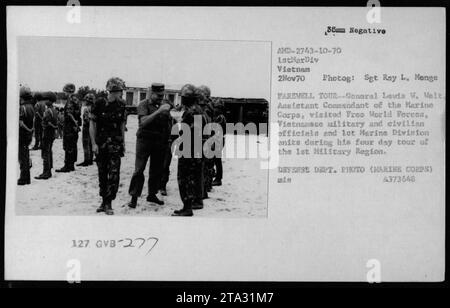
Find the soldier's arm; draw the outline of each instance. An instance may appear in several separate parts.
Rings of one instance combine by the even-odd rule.
[[[159,114],[163,112],[168,111],[172,108],[171,107],[169,104],[165,103],[161,104],[159,108],[156,111],[149,115],[142,114],[141,110],[139,110],[143,106],[142,103],[138,106],[138,116],[140,116],[139,125],[139,127],[145,127],[149,125]]]
[[[25,113],[23,109],[24,107],[22,106],[20,110],[19,119],[19,127],[23,128],[29,132],[32,132],[33,130],[27,127],[23,121],[23,117],[25,116]]]
[[[35,110],[35,116],[39,118],[42,122],[43,118],[43,117],[39,112],[39,108],[38,104],[34,105],[36,106],[35,108],[36,112]]]
[[[19,122],[19,126],[25,129],[29,132],[32,132],[33,130],[27,127],[23,121],[21,119]]]
[[[89,133],[91,141],[93,153],[94,152],[97,156],[98,152],[98,147],[96,143],[97,128],[96,124],[97,114],[97,109],[95,104],[92,108],[90,115],[89,129]]]
[[[48,117],[47,120],[47,125],[49,125],[53,128],[56,129],[57,127],[57,125],[53,124],[52,120],[54,119],[53,114],[53,112],[49,107],[46,112],[46,116]]]
[[[96,137],[95,139],[97,132],[96,122],[92,119],[90,119],[89,132],[90,137],[93,151],[97,156],[98,152],[98,147],[96,143]]]

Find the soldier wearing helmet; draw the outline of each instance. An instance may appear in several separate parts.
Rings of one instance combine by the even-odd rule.
[[[202,149],[196,149],[196,138],[201,140],[202,136],[201,124],[203,117],[203,112],[198,103],[198,93],[195,87],[191,84],[187,84],[181,88],[181,103],[184,111],[181,119],[183,135],[181,135],[180,154],[178,161],[178,171],[177,178],[180,196],[183,203],[183,208],[179,210],[175,210],[172,216],[193,216],[193,206],[197,199],[201,197],[202,189]],[[189,147],[187,150],[185,147]],[[201,208],[200,206],[195,208]]]
[[[221,153],[225,144],[226,126],[225,108],[223,101],[218,98],[216,98],[213,102],[214,113],[213,122],[218,124],[221,128],[222,132],[222,138],[221,142],[215,143],[220,145],[219,154],[214,157],[215,177],[212,183],[212,186],[222,186],[223,171],[222,162],[222,157]]]
[[[41,92],[37,92],[35,93],[34,94],[34,99],[36,102],[34,106],[35,113],[34,126],[34,130],[35,142],[34,146],[31,150],[37,150],[41,149],[42,139],[42,121],[44,113],[46,108],[45,101]]]
[[[33,98],[31,92],[29,88],[25,86],[20,86],[20,98],[19,121],[19,142],[18,157],[20,168],[20,176],[17,183],[19,185],[25,185],[30,184],[30,163],[29,146],[32,140],[34,115]]]
[[[64,86],[63,90],[67,97],[66,103],[64,107],[64,115],[63,138],[63,148],[65,152],[64,165],[62,168],[56,170],[56,172],[70,172],[75,170],[74,165],[77,159],[77,150],[78,132],[80,131],[81,121],[81,107],[80,103],[78,99],[74,94],[75,90],[75,85],[69,83]]]
[[[149,93],[149,97],[141,101],[138,106],[137,111],[139,127],[137,133],[136,148],[135,169],[130,183],[129,192],[132,198],[128,205],[131,208],[136,208],[138,198],[141,195],[145,179],[143,172],[144,172],[148,159],[150,158],[147,201],[161,205],[165,203],[156,196],[160,186],[163,170],[165,150],[169,141],[170,129],[168,124],[171,118],[170,111],[172,107],[170,103],[164,99],[165,89],[164,84],[158,83],[152,83]]]
[[[121,159],[124,155],[125,149],[124,140],[125,125],[126,119],[125,102],[122,98],[125,82],[116,76],[108,80],[106,86],[108,93],[107,98],[101,97],[97,98],[92,106],[89,127],[93,153],[95,154],[99,177],[99,193],[102,198],[102,203],[96,212],[104,212],[108,215],[114,214],[111,203],[116,197],[120,180],[120,173]]]
[[[55,137],[55,132],[57,128],[58,114],[53,104],[56,100],[56,94],[53,92],[45,92],[41,94],[42,99],[45,103],[46,107],[42,120],[42,129],[43,133],[41,149],[43,161],[43,173],[35,178],[40,179],[46,180],[52,176],[51,171],[53,167],[53,159],[52,148]]]
[[[212,122],[213,118],[213,111],[212,102],[210,96],[211,91],[209,87],[203,85],[198,87],[199,97],[199,104],[202,108],[205,118],[205,125]],[[202,199],[208,198],[208,194],[212,189],[212,184],[214,173],[214,158],[204,157],[203,160],[203,186]],[[203,134],[203,145],[207,141],[210,136],[211,135]],[[203,203],[200,199],[199,203]]]
[[[95,100],[95,95],[92,93],[87,93],[84,98],[85,103],[85,107],[82,113],[83,126],[82,127],[82,141],[84,153],[84,161],[76,166],[89,166],[93,164],[93,160],[92,143],[90,137],[89,129],[90,125],[90,116],[91,110]]]

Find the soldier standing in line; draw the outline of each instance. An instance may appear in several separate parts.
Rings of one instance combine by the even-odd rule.
[[[63,90],[67,96],[67,100],[64,109],[63,143],[63,148],[65,152],[64,166],[60,169],[57,169],[56,172],[70,172],[75,170],[74,165],[77,159],[77,150],[78,132],[80,131],[81,121],[81,107],[79,101],[75,95],[75,85],[69,83],[64,86]]]
[[[125,123],[126,117],[125,106],[126,104],[122,97],[125,84],[123,80],[117,77],[113,77],[107,81],[106,88],[109,92],[107,98],[100,97],[95,102],[92,108],[90,122],[90,134],[93,152],[96,156],[99,178],[99,193],[102,198],[102,203],[96,212],[104,212],[108,215],[114,215],[111,202],[115,199],[119,187],[121,159],[124,155],[125,148],[124,141]]]
[[[52,148],[55,137],[55,134],[57,126],[57,112],[53,104],[56,100],[56,94],[52,92],[45,92],[41,95],[47,107],[44,113],[42,121],[42,132],[43,130],[42,145],[43,173],[34,179],[43,179],[45,180],[52,177],[51,170],[53,167],[53,159]]]
[[[36,103],[34,106],[35,114],[34,126],[35,144],[32,150],[37,150],[41,149],[42,143],[42,121],[45,110],[45,101],[42,94],[43,93],[37,92],[34,96]]]
[[[212,102],[210,96],[210,91],[209,87],[203,85],[198,88],[200,97],[199,103],[203,110],[205,114],[206,122],[205,124],[212,122],[213,118],[213,111]],[[214,169],[214,163],[213,158],[206,158],[206,156],[203,160],[204,167],[203,168],[203,174],[204,186],[203,199],[208,198],[208,194],[212,189],[212,181]],[[208,135],[203,135],[203,144],[207,141],[210,136]]]
[[[147,162],[150,156],[150,161],[148,185],[148,192],[147,201],[162,205],[165,203],[158,199],[156,195],[160,187],[160,183],[163,170],[164,155],[168,142],[169,137],[171,132],[168,128],[168,122],[171,116],[169,111],[172,107],[168,101],[164,100],[164,92],[165,94],[164,84],[157,83],[153,83],[148,98],[141,101],[137,109],[139,128],[137,132],[136,149],[135,169],[130,183],[129,192],[132,198],[128,205],[131,209],[137,207],[137,198],[141,195],[145,179],[143,172],[144,172]]]
[[[58,138],[62,139],[63,137],[64,117],[63,109],[58,107]]]
[[[19,185],[25,185],[30,184],[30,167],[29,146],[32,140],[34,115],[33,98],[31,92],[29,88],[21,85],[20,92],[20,99],[19,122],[19,140],[18,157],[20,168],[20,177],[17,183]]]
[[[82,120],[83,118],[82,135],[82,139],[84,154],[84,161],[76,166],[89,166],[93,164],[93,158],[92,145],[90,137],[89,129],[90,123],[90,115],[92,107],[94,103],[95,97],[93,93],[87,93],[84,98],[86,105],[83,111]]]
[[[213,121],[221,126],[223,134],[222,141],[220,149],[220,153],[222,153],[222,150],[225,144],[226,126],[226,119],[224,113],[224,103],[220,99],[216,99],[213,103],[214,111],[214,119]],[[220,154],[219,156],[215,156],[213,160],[214,160],[214,166],[216,170],[215,173],[215,177],[212,183],[212,186],[222,186],[223,171],[222,160],[222,155]]]
[[[181,88],[181,102],[184,111],[182,117],[181,122],[189,126],[191,139],[189,145],[191,148],[189,157],[182,156],[178,158],[178,172],[177,177],[180,196],[183,203],[183,208],[180,210],[175,210],[172,216],[193,216],[193,205],[198,197],[199,186],[202,186],[201,180],[202,176],[202,148],[200,153],[196,152],[195,144],[194,140],[197,138],[202,138],[202,130],[198,130],[200,134],[199,136],[195,136],[196,130],[194,129],[196,116],[203,118],[203,111],[197,102],[198,97],[196,88],[192,84],[187,84]],[[185,139],[181,145],[184,147],[186,141]],[[180,151],[184,151],[181,147]]]

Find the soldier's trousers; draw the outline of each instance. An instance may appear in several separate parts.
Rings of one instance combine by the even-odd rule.
[[[35,143],[34,147],[40,147],[42,144],[43,130],[42,125],[40,120],[36,121],[35,120],[34,127]]]
[[[65,152],[65,157],[64,161],[66,166],[72,166],[77,160],[77,148],[78,134],[70,134],[64,133],[63,142],[63,148]]]
[[[178,165],[177,178],[180,196],[182,201],[184,205],[190,205],[198,198],[199,186],[199,181],[202,177],[202,158],[184,158],[182,157],[178,159]]]
[[[214,160],[214,165],[216,170],[215,173],[215,180],[220,181],[218,180],[222,180],[223,176],[223,171],[222,158],[220,157],[215,157]]]
[[[57,128],[58,135],[57,135],[58,137],[56,138],[63,138],[63,127],[60,125],[58,125],[58,130]]]
[[[30,179],[30,161],[29,148],[30,142],[26,140],[20,140],[20,137],[19,139],[19,143],[18,156],[20,168],[20,180],[27,181],[31,180]]]
[[[89,131],[88,129],[83,129],[82,136],[82,141],[84,153],[84,160],[85,162],[89,162],[93,160],[92,143],[90,138]]]
[[[105,150],[100,150],[96,158],[98,168],[99,180],[99,186],[100,190],[99,193],[104,199],[113,200],[115,199],[119,186],[120,179],[120,175],[121,157],[119,153],[111,153]]]
[[[52,148],[54,140],[55,139],[49,138],[43,138],[41,147],[43,162],[43,172],[46,174],[51,173],[51,169],[53,168],[53,159]]]
[[[205,159],[203,158],[199,158],[200,162],[198,167],[200,171],[196,174],[195,181],[195,200],[199,202],[200,202],[207,197],[207,193],[205,183],[205,166],[206,168]]]
[[[136,149],[135,169],[130,183],[129,192],[130,196],[138,197],[141,195],[145,179],[143,172],[144,172],[147,162],[150,156],[150,161],[148,185],[148,191],[149,195],[157,193],[159,188],[163,169],[163,165],[165,150],[165,145],[158,143],[152,143],[142,138],[137,138]]]
[[[170,166],[172,158],[172,154],[171,143],[169,143],[166,147],[163,160],[163,168],[161,178],[160,189],[165,189],[169,179],[170,173]]]
[[[212,186],[212,181],[214,174],[214,159],[212,158],[205,158],[204,178],[204,184],[206,191],[207,191],[211,190]]]

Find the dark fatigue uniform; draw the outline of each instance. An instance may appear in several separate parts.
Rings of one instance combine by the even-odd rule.
[[[141,195],[145,179],[143,172],[144,172],[147,162],[150,156],[150,161],[148,185],[148,196],[156,195],[160,187],[160,183],[163,171],[164,158],[167,148],[170,132],[168,124],[171,116],[169,112],[163,112],[157,116],[154,120],[145,127],[139,127],[137,132],[136,151],[135,170],[130,183],[129,194],[133,197],[138,197]],[[160,105],[169,102],[165,101],[160,103],[154,102],[148,99],[144,99],[138,106],[137,111],[139,125],[143,116],[150,115],[159,109]]]
[[[213,102],[214,112],[214,122],[220,125],[222,129],[223,134],[221,152],[225,144],[226,126],[226,119],[224,113],[224,106],[223,102],[219,99],[218,99]],[[220,186],[223,176],[222,155],[214,157],[215,178],[212,184],[214,186]]]
[[[192,209],[192,205],[195,203],[201,202],[201,197],[203,192],[202,185],[203,175],[202,177],[203,167],[202,169],[203,162],[202,153],[197,153],[194,147],[194,139],[203,137],[201,136],[194,136],[194,116],[199,115],[203,117],[204,114],[202,108],[195,104],[186,108],[182,117],[181,123],[185,123],[191,127],[191,157],[180,157],[178,160],[178,171],[177,178],[180,196],[185,209]]]
[[[167,144],[165,148],[163,162],[163,167],[160,184],[160,190],[162,195],[167,195],[166,186],[169,180],[170,172],[170,166],[172,158],[172,146],[173,142],[176,138],[176,136],[172,136],[170,133],[168,140]],[[170,116],[168,123],[169,128],[168,128],[171,133],[172,126],[176,124],[175,120],[171,117]]]
[[[207,193],[211,191],[212,187],[212,182],[214,175],[214,158],[210,158],[204,157],[203,162],[204,160],[204,187],[203,198],[209,198]],[[206,98],[204,102],[203,110],[205,114],[206,124],[213,122],[213,111],[212,102],[210,98]],[[207,141],[210,136],[208,135],[203,135],[203,145]]]
[[[32,137],[33,133],[28,131],[25,128],[21,127],[19,129],[19,142],[18,157],[20,168],[20,177],[18,181],[18,185],[30,184],[30,162],[29,147],[32,141]],[[20,106],[19,116],[19,120],[23,122],[29,129],[33,129],[33,124],[35,112],[34,113],[33,101],[31,95],[28,97],[24,97],[21,105]]]
[[[63,139],[63,148],[65,152],[65,157],[64,166],[72,171],[74,170],[74,164],[77,160],[77,147],[79,127],[81,126],[81,107],[78,98],[74,95],[70,95],[68,98],[64,108],[64,116]],[[70,116],[71,115],[75,118],[76,124]]]
[[[90,110],[91,108],[92,107],[88,106],[84,109],[82,117],[83,121],[82,132],[82,141],[84,153],[84,162],[87,164],[91,164],[93,160],[92,143],[90,137],[89,128],[89,124],[91,116],[90,115],[91,111]]]
[[[96,159],[99,177],[100,196],[110,201],[115,199],[119,187],[121,159],[124,155],[124,141],[122,131],[122,126],[126,119],[125,108],[125,101],[121,99],[117,99],[113,101],[109,102],[104,98],[99,98],[94,104],[91,111],[91,120],[96,123],[97,132],[95,138],[99,151]]]
[[[43,117],[46,107],[44,101],[42,101],[42,94],[38,94],[37,96],[36,94],[36,99],[38,100],[34,107],[35,113],[34,130],[35,140],[35,144],[33,148],[35,150],[40,149],[42,144],[42,121]]]
[[[63,138],[63,134],[64,120],[64,114],[62,110],[60,108],[58,111],[58,138]]]
[[[53,167],[53,159],[52,148],[55,137],[55,129],[57,126],[57,112],[54,106],[50,105],[45,110],[42,122],[43,135],[42,140],[42,150],[41,154],[43,161],[43,173],[36,179],[47,179],[52,176],[51,174],[51,170]]]

